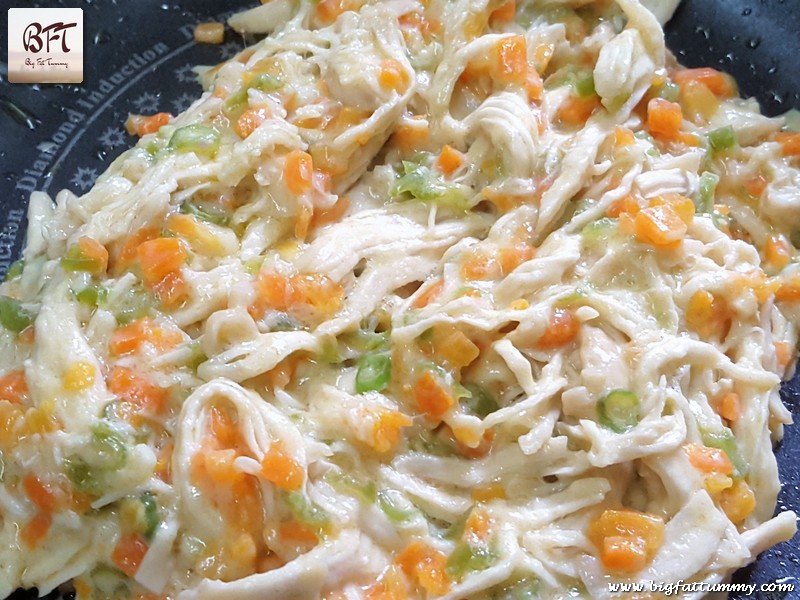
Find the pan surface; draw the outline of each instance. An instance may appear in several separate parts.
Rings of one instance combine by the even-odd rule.
[[[84,10],[85,43],[85,77],[82,85],[12,85],[0,75],[0,277],[19,255],[24,241],[26,201],[32,190],[42,190],[54,195],[64,187],[80,194],[88,190],[113,159],[137,141],[126,133],[123,125],[128,113],[181,112],[202,92],[190,68],[199,64],[214,64],[231,57],[244,46],[242,40],[229,31],[222,46],[199,46],[192,41],[193,26],[200,21],[219,20],[256,2],[232,0],[223,4],[214,0],[138,0],[134,3],[100,0],[36,2],[34,6],[79,6]],[[796,67],[800,49],[800,3],[795,0],[684,0],[667,29],[667,45],[686,66],[714,66],[735,75],[743,95],[757,97],[767,115],[779,114],[793,107],[800,109],[800,71]],[[763,553],[755,564],[736,573],[735,582],[761,585],[778,581],[795,583],[797,591],[784,595],[758,591],[756,597],[768,600],[800,598],[800,538],[796,538]],[[800,511],[800,426],[787,428],[785,438],[776,450],[783,488],[778,501],[779,509]],[[800,376],[785,385],[782,394],[796,421],[800,421]],[[7,47],[5,26],[0,27],[0,47]],[[35,597],[29,593],[17,592],[13,600]],[[5,9],[13,4],[3,0]],[[20,0],[17,5],[32,5]],[[732,593],[731,598],[745,598]]]

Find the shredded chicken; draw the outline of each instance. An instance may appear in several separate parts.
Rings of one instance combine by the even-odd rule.
[[[230,19],[234,31],[270,35],[202,75],[207,90],[183,115],[136,116],[141,142],[120,156],[87,194],[32,195],[27,248],[0,291],[0,598],[23,585],[44,593],[71,581],[78,598],[217,599],[610,598],[609,582],[719,582],[795,531],[794,513],[773,514],[780,485],[772,446],[792,419],[777,390],[793,370],[800,306],[797,225],[800,214],[800,137],[737,96],[734,82],[720,71],[682,69],[667,55],[661,26],[678,2],[493,0],[271,1]]]

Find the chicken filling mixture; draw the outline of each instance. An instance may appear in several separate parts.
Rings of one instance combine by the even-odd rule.
[[[778,396],[779,384],[793,369],[800,305],[800,135],[739,97],[734,80],[714,69],[682,69],[665,49],[661,23],[639,0],[570,1],[546,0],[274,0],[231,19],[232,27],[268,36],[202,76],[207,92],[183,114],[134,118],[141,141],[118,158],[84,196],[32,194],[27,247],[0,290],[0,597],[16,588],[72,586],[80,599],[312,599],[334,600],[608,598],[608,582],[719,582],[795,531],[794,513],[773,514],[780,485],[772,446],[792,418]]]

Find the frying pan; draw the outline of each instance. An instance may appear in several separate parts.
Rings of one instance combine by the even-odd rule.
[[[181,112],[201,93],[190,68],[199,64],[214,64],[235,54],[244,43],[229,32],[223,45],[197,46],[191,41],[193,25],[199,21],[221,20],[256,1],[230,0],[222,8],[217,0],[140,0],[116,4],[117,0],[54,0],[50,2],[33,2],[33,6],[80,6],[84,10],[85,77],[82,85],[12,85],[0,74],[0,276],[20,253],[24,238],[26,201],[31,190],[45,190],[52,195],[63,188],[84,193],[117,155],[136,141],[125,133],[123,123],[128,113]],[[766,114],[777,115],[793,107],[800,109],[800,71],[796,67],[800,51],[800,2],[781,0],[684,0],[666,29],[667,45],[686,66],[713,66],[735,75],[744,96],[756,96]],[[734,582],[761,584],[779,581],[795,583],[799,590],[788,594],[756,593],[763,600],[800,598],[800,539],[796,538],[763,553],[754,564],[736,573]],[[783,487],[778,503],[781,510],[791,509],[800,512],[800,425],[788,428],[777,453]],[[796,421],[800,422],[800,376],[785,384],[782,393]],[[0,28],[0,47],[7,47],[7,32],[5,27]],[[35,597],[29,592],[16,592],[13,600]],[[12,7],[11,0],[3,0],[3,8]],[[26,0],[12,4],[31,6]]]

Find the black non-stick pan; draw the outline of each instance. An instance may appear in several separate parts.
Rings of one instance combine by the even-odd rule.
[[[43,190],[53,194],[65,187],[79,194],[86,191],[119,153],[136,142],[123,130],[127,113],[181,112],[201,93],[190,68],[198,64],[214,64],[232,56],[243,46],[242,40],[228,32],[224,45],[200,47],[192,42],[192,26],[199,21],[222,20],[230,13],[255,4],[255,0],[135,0],[55,0],[31,3],[27,0],[2,0],[0,15],[13,6],[62,6],[83,8],[85,27],[85,78],[82,85],[26,85],[6,83],[5,72],[0,78],[0,276],[19,254],[24,240],[26,203],[31,190]],[[734,74],[744,95],[756,96],[767,114],[776,115],[800,104],[800,0],[684,0],[667,29],[667,44],[681,62],[689,66],[713,66]],[[777,581],[795,583],[797,591],[784,594],[757,592],[757,598],[767,600],[800,598],[800,541],[796,538],[763,553],[755,564],[737,573],[734,581],[768,585]],[[799,424],[789,429],[777,452],[783,486],[778,508],[800,511],[800,377],[784,386],[784,398]],[[0,27],[0,47],[7,48],[7,27]],[[14,600],[31,596],[19,591]]]

